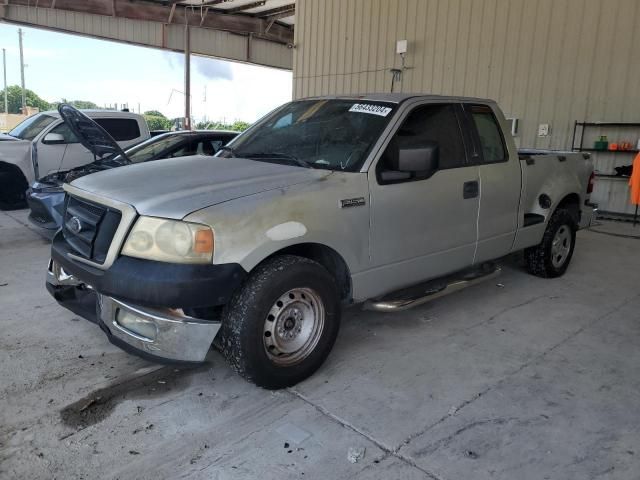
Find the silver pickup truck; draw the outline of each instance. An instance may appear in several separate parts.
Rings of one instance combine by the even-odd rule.
[[[46,287],[62,305],[96,322],[117,346],[156,361],[202,362],[213,342],[238,373],[266,389],[292,385],[312,374],[327,357],[337,336],[342,306],[356,303],[377,311],[402,310],[497,273],[496,259],[523,249],[528,271],[542,277],[560,277],[568,267],[575,245],[577,229],[590,225],[594,207],[589,203],[594,171],[588,155],[565,152],[517,151],[505,125],[504,116],[493,101],[471,98],[392,94],[304,99],[285,104],[262,119],[213,157],[199,157],[128,166],[87,176],[66,185],[65,223],[54,239]]]

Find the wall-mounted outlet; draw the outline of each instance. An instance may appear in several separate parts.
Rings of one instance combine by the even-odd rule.
[[[545,137],[549,135],[550,133],[550,125],[548,124],[539,124],[538,129],[538,137]]]

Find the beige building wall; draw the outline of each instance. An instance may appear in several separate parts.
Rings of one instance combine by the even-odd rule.
[[[340,94],[390,91],[392,75],[388,69],[401,67],[401,57],[395,53],[396,40],[408,40],[406,66],[401,83],[396,84],[396,91],[489,97],[498,101],[507,115],[520,118],[520,133],[516,140],[521,147],[554,148],[570,148],[574,120],[640,122],[640,0],[297,0],[294,63],[294,98],[326,94]],[[548,137],[538,137],[538,124],[549,124],[551,129]]]

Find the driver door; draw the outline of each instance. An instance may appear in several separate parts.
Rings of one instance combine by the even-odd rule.
[[[468,161],[461,124],[462,110],[458,104],[438,104],[431,103],[416,106],[408,113],[375,165],[369,171],[371,198],[371,257],[374,274],[368,288],[377,295],[457,271],[473,264],[477,240],[477,221],[479,209],[479,169]],[[399,149],[423,148],[436,143],[439,157],[434,171],[408,177],[406,173],[397,171]]]

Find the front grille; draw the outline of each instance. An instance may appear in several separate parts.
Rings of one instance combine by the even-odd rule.
[[[117,210],[68,195],[65,200],[65,206],[63,218],[63,235],[71,247],[82,257],[100,264],[104,263],[111,243],[121,219],[121,213]]]

